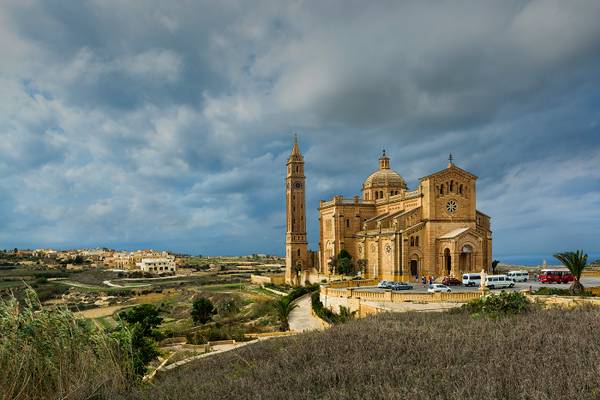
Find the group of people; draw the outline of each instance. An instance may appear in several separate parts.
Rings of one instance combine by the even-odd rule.
[[[421,282],[423,285],[427,285],[427,284],[431,285],[435,281],[435,277],[431,275],[426,275],[428,276],[422,276],[421,278]],[[419,276],[417,275],[415,275],[415,281],[418,285],[419,281]]]

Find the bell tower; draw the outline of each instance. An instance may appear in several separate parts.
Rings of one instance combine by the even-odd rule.
[[[297,135],[295,135],[293,147],[287,162],[286,191],[286,264],[285,279],[287,284],[294,285],[301,284],[301,282],[297,282],[300,271],[307,268],[307,249],[306,226],[305,189],[304,162],[303,157],[299,149]]]

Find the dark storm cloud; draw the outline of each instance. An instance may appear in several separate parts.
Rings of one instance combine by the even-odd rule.
[[[466,1],[435,3],[415,1],[367,3],[361,2],[125,2],[120,1],[48,2],[8,1],[0,5],[0,136],[0,202],[6,223],[0,229],[0,246],[85,245],[150,246],[205,253],[283,252],[284,163],[289,151],[292,132],[299,131],[307,165],[310,239],[316,248],[316,209],[319,199],[359,193],[362,180],[377,167],[377,158],[383,146],[392,157],[392,164],[414,189],[419,178],[445,166],[447,153],[454,153],[459,165],[479,175],[479,208],[493,216],[496,254],[547,254],[568,244],[600,252],[597,244],[600,184],[594,164],[598,162],[600,107],[600,3],[593,1]]]

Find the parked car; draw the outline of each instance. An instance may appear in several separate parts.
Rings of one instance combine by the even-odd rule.
[[[451,292],[451,289],[447,286],[443,284],[431,284],[428,289],[428,293],[447,292],[445,293]]]
[[[507,275],[509,279],[510,279],[514,282],[525,282],[529,279],[529,275],[528,271],[509,271]]]
[[[403,282],[394,282],[391,287],[392,290],[409,290],[413,289],[413,286]]]
[[[468,274],[463,274],[462,279],[462,284],[466,286],[479,286],[481,282],[481,275],[477,273],[466,273]]]
[[[387,289],[391,288],[391,284],[393,283],[386,280],[383,280],[379,282],[377,286],[378,288]]]
[[[515,283],[505,275],[487,275],[484,285],[489,289],[506,288],[511,288],[515,286]]]
[[[573,281],[574,277],[568,269],[564,268],[551,268],[547,269],[543,269],[538,277],[538,281],[542,283],[568,283]]]
[[[453,277],[444,277],[441,283],[447,286],[454,286],[458,285],[458,286],[462,285],[462,281],[459,280]]]

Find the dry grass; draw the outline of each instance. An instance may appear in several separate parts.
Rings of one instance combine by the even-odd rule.
[[[123,350],[128,338],[123,336],[123,340],[111,337],[82,320],[66,309],[48,309],[41,306],[33,292],[29,291],[28,301],[24,304],[20,304],[13,298],[0,300],[0,372],[0,399],[83,399],[98,398],[113,390],[125,389],[133,379],[130,367],[131,361]]]
[[[383,314],[335,327],[325,332],[275,339],[191,363],[161,377],[152,386],[122,395],[128,399],[355,399],[600,399],[600,309],[587,308],[571,311],[557,309],[532,311],[526,314],[495,319],[474,318],[464,314],[436,313]]]

